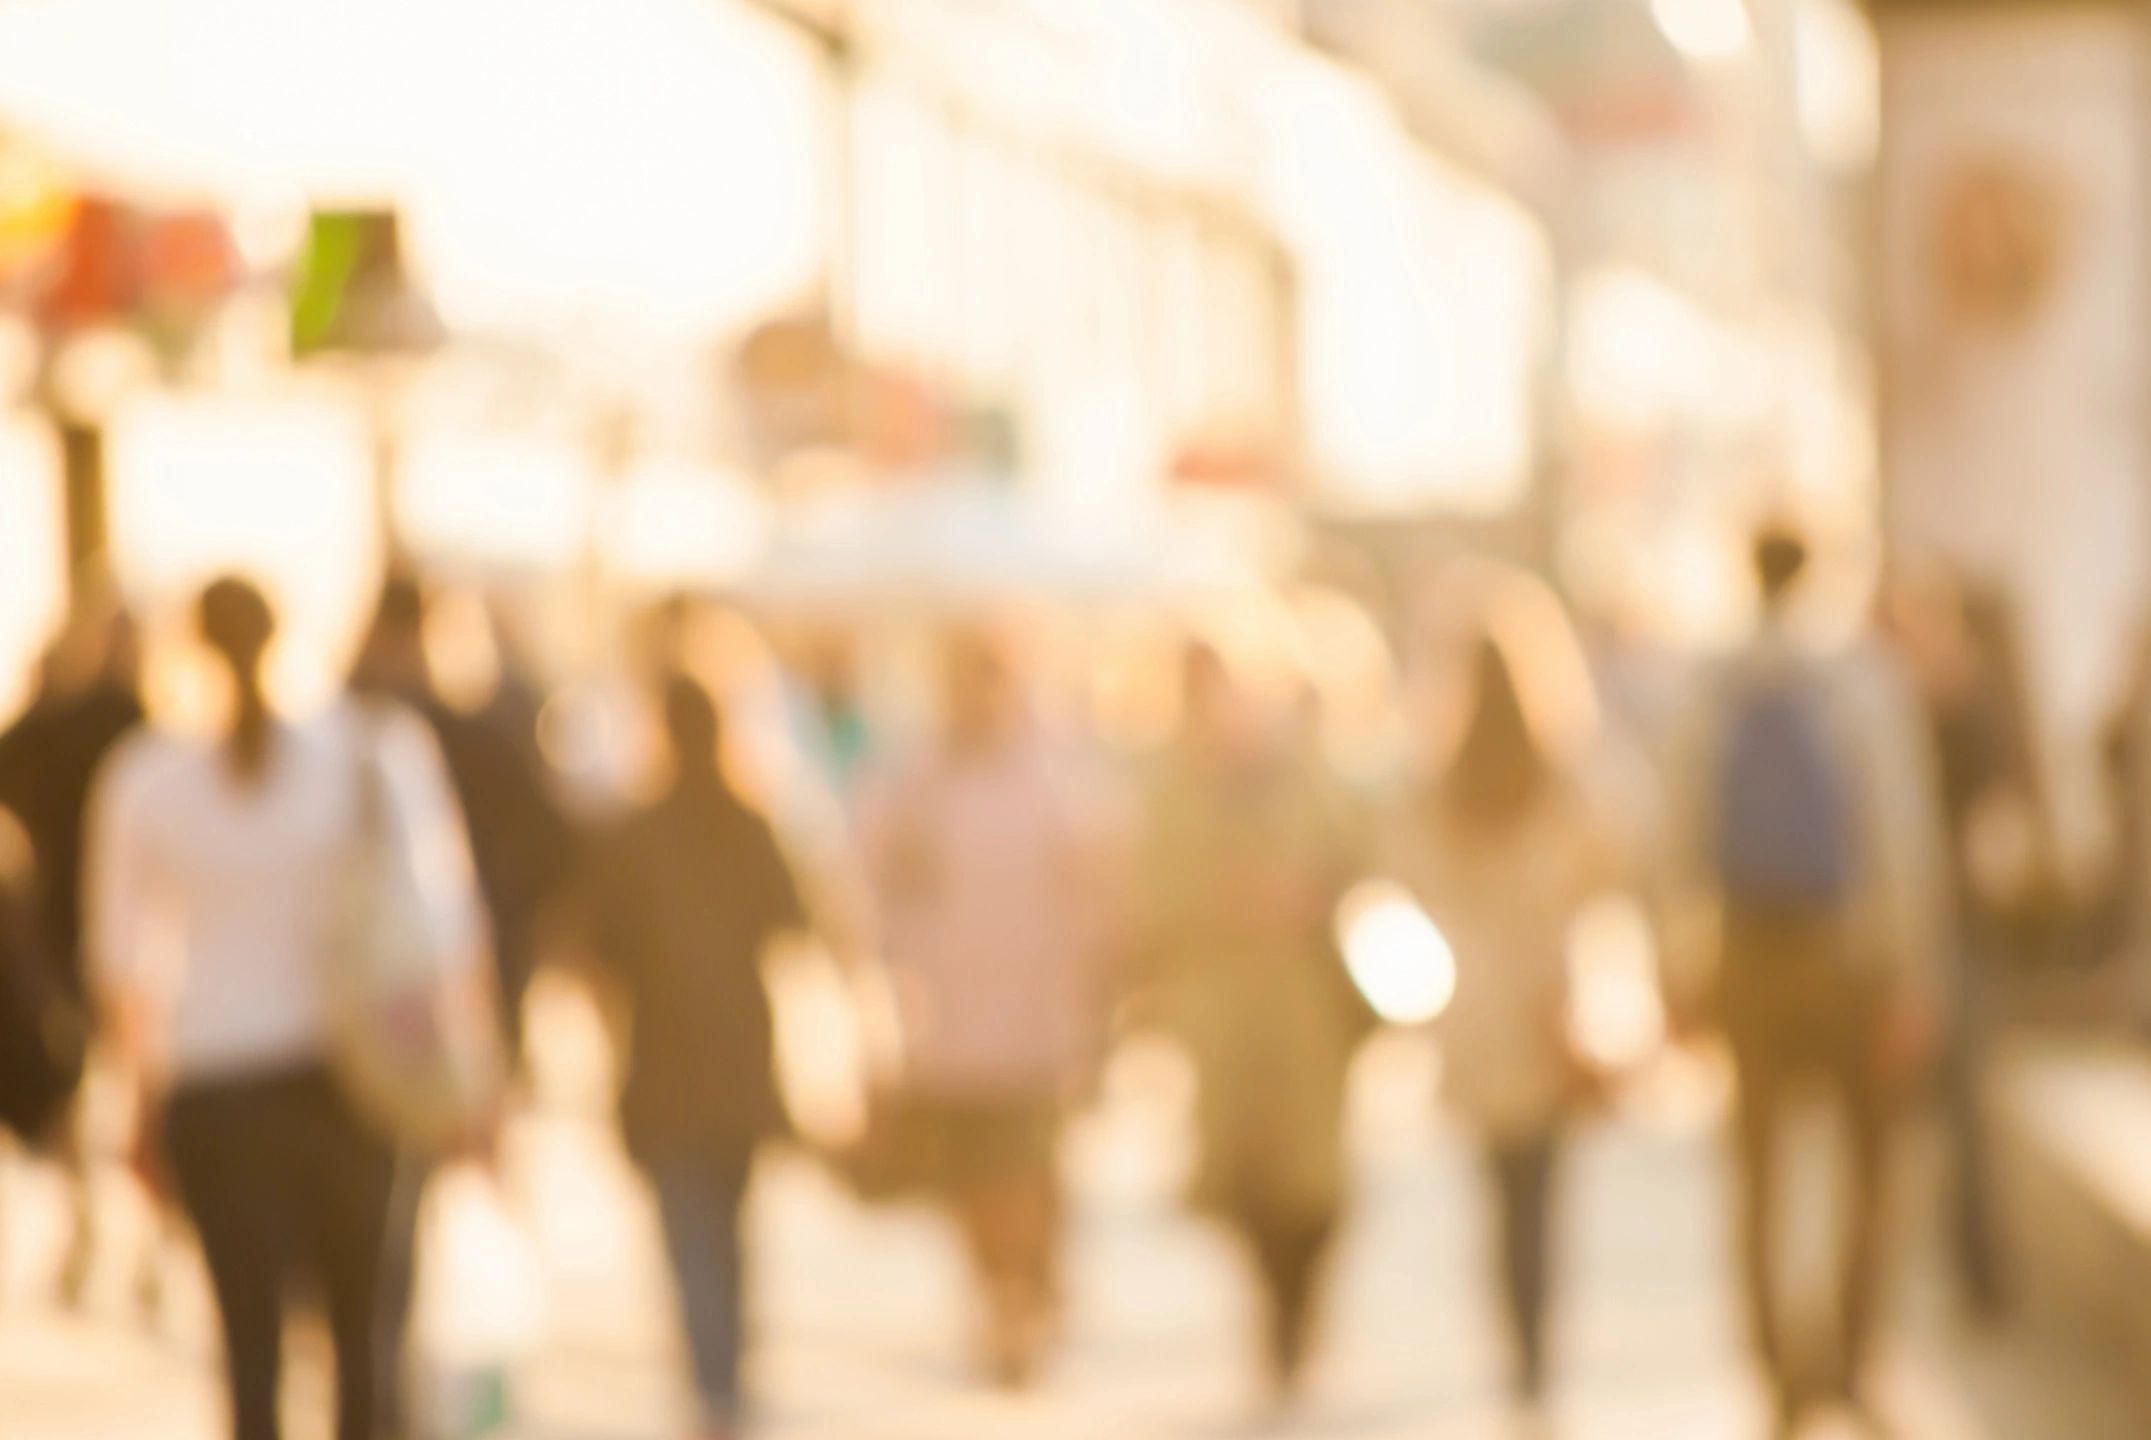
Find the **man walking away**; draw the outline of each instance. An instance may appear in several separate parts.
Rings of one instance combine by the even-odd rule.
[[[1754,1341],[1773,1392],[1780,1435],[1793,1434],[1808,1408],[1826,1400],[1861,1408],[1885,1260],[1885,1190],[1900,1101],[1934,1031],[1943,920],[1940,829],[1931,750],[1910,697],[1876,648],[1862,644],[1829,651],[1802,641],[1795,606],[1810,557],[1805,542],[1787,530],[1769,530],[1758,539],[1753,556],[1764,609],[1758,633],[1715,679],[1678,756],[1675,838],[1687,912],[1713,915],[1714,1008],[1732,1050],[1737,1076],[1736,1144],[1742,1277]],[[1843,1226],[1835,1323],[1801,1337],[1782,1306],[1777,1266],[1783,1182],[1780,1140],[1790,1095],[1805,1081],[1816,1081],[1841,1118],[1849,1144],[1851,1210]]]

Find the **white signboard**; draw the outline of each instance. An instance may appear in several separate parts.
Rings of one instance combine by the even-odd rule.
[[[2037,690],[2062,748],[2073,751],[2110,699],[2139,621],[2143,588],[2147,467],[2147,320],[2151,320],[2151,220],[2143,26],[2131,8],[2028,4],[2019,9],[1925,10],[1884,18],[1883,234],[1884,458],[1893,542],[1903,552],[1947,559],[2012,587],[2022,602]]]

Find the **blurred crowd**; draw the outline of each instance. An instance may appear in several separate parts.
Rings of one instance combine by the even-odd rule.
[[[750,1432],[742,1211],[759,1153],[803,1145],[872,1203],[930,1201],[951,1217],[972,1274],[981,1377],[1021,1388],[1050,1364],[1064,1309],[1061,1135],[1126,1037],[1169,1036],[1193,1065],[1198,1157],[1188,1201],[1245,1243],[1261,1393],[1288,1408],[1323,1335],[1324,1266],[1353,1210],[1344,1116],[1354,1056],[1380,1025],[1425,1024],[1442,1045],[1444,1098],[1482,1151],[1519,1424],[1531,1424],[1553,1378],[1564,1139],[1651,1060],[1579,1034],[1573,935],[1591,906],[1624,895],[1649,919],[1669,1040],[1721,1044],[1737,1083],[1727,1146],[1739,1220],[1734,1271],[1782,1435],[1828,1408],[1863,1413],[1895,1247],[1884,1197],[1913,1102],[1931,1099],[1951,1141],[1951,1223],[1968,1307],[1994,1316],[2011,1298],[1986,1175],[1985,1057],[2011,976],[2134,939],[2151,666],[2112,728],[2117,855],[2103,888],[2063,885],[2008,607],[1944,573],[1899,576],[1865,623],[1817,617],[1807,541],[1774,527],[1753,544],[1758,613],[1749,639],[1708,662],[1651,655],[1609,627],[1576,623],[1550,588],[1519,570],[1463,561],[1391,625],[1395,664],[1347,703],[1249,627],[1177,626],[1165,651],[1166,736],[1137,746],[1052,682],[1119,664],[1012,616],[945,616],[911,669],[912,705],[883,703],[865,629],[749,620],[711,601],[672,599],[629,626],[614,675],[556,691],[503,644],[480,693],[445,683],[429,639],[436,592],[416,575],[389,578],[341,697],[307,715],[285,712],[268,675],[278,619],[268,596],[236,576],[200,594],[192,634],[220,701],[205,731],[152,723],[142,692],[142,634],[114,595],[85,595],[1,746],[0,1086],[10,1127],[70,1166],[82,1202],[60,1284],[79,1291],[98,1243],[78,1095],[92,1056],[139,1095],[132,1169],[205,1256],[221,1326],[233,1436],[274,1440],[284,1311],[306,1296],[334,1335],[339,1440],[412,1435],[410,1315],[428,1174],[488,1154],[527,1097],[524,998],[545,966],[583,980],[618,1024],[621,1137],[656,1197],[707,1440]],[[796,941],[817,944],[886,1015],[856,1134],[818,1135],[788,1116],[767,960]],[[1787,1110],[1812,1092],[1838,1112],[1849,1176],[1836,1295],[1826,1314],[1791,1314],[1777,1272]],[[142,1261],[142,1304],[158,1304],[161,1256]]]

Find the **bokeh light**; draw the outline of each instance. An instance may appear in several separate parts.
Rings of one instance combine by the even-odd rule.
[[[1386,880],[1364,881],[1348,893],[1337,912],[1337,933],[1348,971],[1363,997],[1383,1020],[1396,1025],[1421,1025],[1441,1017],[1453,999],[1457,983],[1456,960],[1439,928],[1404,887]]]

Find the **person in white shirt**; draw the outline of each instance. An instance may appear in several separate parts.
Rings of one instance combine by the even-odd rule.
[[[280,1331],[294,1276],[307,1277],[326,1308],[338,1369],[337,1440],[377,1440],[400,1367],[381,1345],[379,1264],[398,1171],[394,1141],[368,1127],[339,1088],[329,1065],[329,968],[337,952],[338,877],[359,838],[363,766],[371,752],[385,778],[392,824],[411,849],[444,957],[467,957],[479,972],[484,934],[460,822],[433,741],[415,716],[343,704],[302,725],[279,721],[268,702],[263,671],[275,624],[268,602],[247,581],[220,579],[198,601],[199,633],[230,681],[229,720],[213,744],[154,731],[133,737],[105,767],[93,803],[88,879],[90,952],[144,1091],[145,1156],[157,1181],[168,1177],[200,1236],[223,1328],[234,1440],[277,1440]]]

